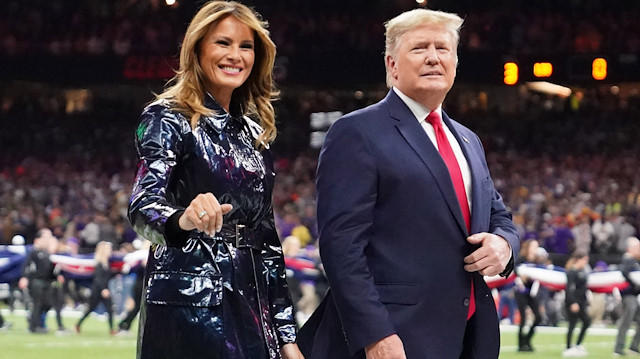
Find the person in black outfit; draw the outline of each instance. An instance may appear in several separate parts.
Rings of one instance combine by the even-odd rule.
[[[31,297],[31,308],[28,323],[28,330],[32,333],[46,333],[47,331],[42,325],[42,314],[46,312],[49,308],[48,299],[52,283],[56,278],[54,271],[54,265],[50,259],[50,253],[55,250],[57,244],[57,240],[49,229],[43,228],[38,231],[34,240],[33,248],[27,256],[23,269],[23,275],[19,282],[19,288],[23,290],[27,288]]]
[[[622,298],[623,310],[618,325],[618,332],[614,352],[614,356],[621,356],[625,355],[626,335],[632,323],[636,323],[636,332],[628,350],[634,354],[640,354],[640,312],[637,297],[640,293],[640,286],[630,279],[631,272],[640,270],[640,265],[638,262],[640,259],[640,240],[634,236],[627,239],[627,249],[619,268],[629,285],[629,287],[622,292]]]
[[[6,330],[12,326],[12,323],[8,322],[5,322],[3,317],[2,316],[0,312],[0,331]]]
[[[144,280],[145,275],[146,261],[146,257],[140,264],[135,266],[131,269],[136,276],[136,279],[132,289],[132,296],[134,300],[134,308],[128,312],[126,316],[119,324],[119,332],[124,333],[128,333],[132,322],[135,318],[141,308],[141,304]]]
[[[532,289],[534,281],[519,274],[516,280],[516,300],[520,316],[518,344],[518,351],[525,352],[530,352],[534,350],[531,344],[531,340],[535,332],[535,327],[541,323],[540,306],[536,297],[536,289]],[[519,265],[524,263],[537,264],[538,262],[537,252],[539,247],[537,240],[533,239],[529,239],[522,244],[520,254],[515,263],[516,272]],[[526,310],[529,306],[534,316],[534,320],[526,336],[524,333],[524,327],[526,323]]]
[[[98,305],[102,302],[105,306],[108,315],[108,319],[110,334],[114,336],[113,323],[113,314],[111,293],[108,288],[108,284],[111,277],[111,273],[109,265],[109,258],[112,252],[112,244],[109,242],[102,241],[96,246],[95,255],[96,264],[94,272],[91,290],[91,295],[89,299],[89,306],[75,326],[75,331],[80,334],[81,324]]]
[[[586,356],[588,353],[581,344],[591,323],[591,320],[587,312],[588,301],[587,296],[587,284],[588,272],[586,269],[589,262],[589,257],[585,251],[576,250],[566,263],[566,267],[567,283],[565,293],[565,303],[567,315],[569,323],[568,327],[566,347],[567,349],[563,352],[563,356]],[[582,321],[583,325],[579,335],[575,346],[571,347],[572,336],[578,320]]]

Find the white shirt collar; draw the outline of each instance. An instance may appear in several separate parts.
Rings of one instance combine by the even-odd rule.
[[[425,120],[427,116],[432,110],[425,108],[427,107],[404,94],[396,87],[392,87],[393,90],[409,108],[416,118],[420,124]],[[441,104],[433,111],[436,111],[442,120],[442,109]]]

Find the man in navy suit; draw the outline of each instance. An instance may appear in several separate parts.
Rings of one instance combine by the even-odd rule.
[[[494,188],[480,140],[472,131],[448,117],[441,106],[455,79],[459,30],[463,20],[457,15],[417,8],[400,15],[386,23],[386,54],[387,81],[391,88],[386,98],[376,104],[349,114],[337,121],[328,132],[320,157],[317,179],[318,213],[321,255],[331,289],[321,305],[300,332],[299,342],[307,359],[386,358],[430,359],[497,358],[499,353],[499,327],[494,302],[483,276],[506,275],[513,269],[513,258],[519,247],[517,232],[499,193]]]

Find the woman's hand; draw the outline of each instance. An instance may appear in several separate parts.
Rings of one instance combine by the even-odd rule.
[[[283,359],[304,359],[303,355],[300,351],[297,344],[293,343],[288,343],[290,344],[285,344],[281,349],[281,354]]]
[[[178,223],[181,229],[187,231],[195,229],[211,236],[222,229],[223,219],[223,215],[231,211],[233,208],[231,204],[220,204],[216,198],[211,192],[197,195],[191,202],[179,219]]]

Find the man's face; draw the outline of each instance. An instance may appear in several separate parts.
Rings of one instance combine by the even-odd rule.
[[[443,101],[446,95],[453,85],[456,74],[456,48],[451,34],[444,27],[431,25],[424,25],[413,29],[402,35],[394,52],[387,57],[387,66],[391,76],[393,85],[406,95],[417,101],[429,106],[425,101],[431,102],[436,98],[438,103]]]

